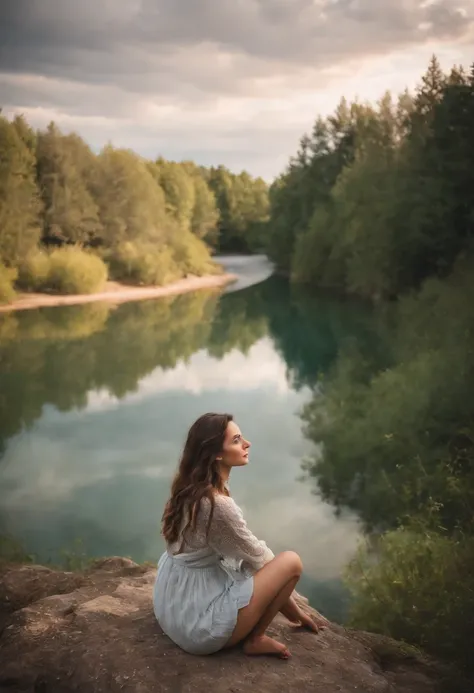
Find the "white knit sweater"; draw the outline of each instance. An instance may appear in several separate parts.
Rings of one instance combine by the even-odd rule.
[[[253,574],[274,558],[273,552],[269,549],[264,541],[257,539],[247,526],[240,508],[231,497],[216,495],[213,515],[208,534],[207,532],[211,503],[207,498],[202,500],[195,530],[188,529],[184,538],[168,546],[168,550],[174,554],[181,552],[186,553],[209,547],[228,563]]]

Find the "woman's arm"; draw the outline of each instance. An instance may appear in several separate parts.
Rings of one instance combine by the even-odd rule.
[[[264,541],[260,541],[248,528],[240,509],[232,498],[220,495],[215,497],[214,511],[208,535],[208,543],[217,553],[225,557],[241,561],[254,573],[275,557]],[[205,504],[204,519],[207,525],[210,509],[210,502]]]
[[[232,498],[224,496],[216,496],[213,516],[208,535],[208,544],[221,556],[243,562],[254,572],[258,571],[268,562],[274,558],[272,551],[267,547],[265,542],[257,539],[248,528],[243,517],[242,512]],[[313,630],[323,625],[319,621],[316,625],[312,618],[306,614],[299,606],[292,595],[280,611],[291,622],[309,626]],[[210,502],[205,502],[203,518],[207,524],[209,518]]]

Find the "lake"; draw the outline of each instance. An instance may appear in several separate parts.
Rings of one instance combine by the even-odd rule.
[[[0,534],[12,536],[40,562],[59,562],[65,550],[78,550],[88,556],[125,555],[137,561],[156,560],[163,549],[159,521],[188,427],[196,417],[207,411],[230,411],[252,444],[249,466],[232,472],[231,492],[244,511],[249,527],[275,551],[294,549],[301,554],[306,569],[299,590],[308,596],[312,604],[334,620],[344,620],[346,601],[340,573],[354,553],[361,533],[356,515],[338,511],[320,498],[314,479],[302,479],[301,462],[315,448],[304,438],[300,413],[324,373],[331,366],[342,343],[351,338],[370,339],[371,311],[357,303],[292,290],[284,279],[273,276],[264,257],[222,259],[227,270],[238,273],[239,281],[224,292],[202,291],[164,299],[124,304],[118,307],[102,304],[42,309],[0,315]]]

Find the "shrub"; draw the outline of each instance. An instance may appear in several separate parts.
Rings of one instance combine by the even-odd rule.
[[[463,669],[473,671],[472,658],[472,644],[474,636],[474,588],[472,577],[474,566],[474,538],[467,536],[452,537],[425,530],[403,528],[386,534],[381,539],[374,554],[363,548],[349,566],[347,582],[355,598],[352,606],[351,625],[390,636],[419,646],[437,657],[457,662]]]
[[[17,275],[17,271],[14,269],[5,267],[1,262],[0,265],[0,303],[7,303],[13,300],[15,293],[13,286],[13,284],[16,279]]]
[[[25,258],[18,268],[18,286],[27,291],[40,291],[46,289],[50,268],[50,255],[43,251],[38,250]]]
[[[173,257],[170,247],[157,247],[152,244],[134,244],[130,242],[125,242],[105,254],[105,258],[109,265],[111,274],[114,279],[133,284],[144,285],[163,285],[179,278],[181,273]]]
[[[56,293],[65,294],[90,294],[101,290],[107,279],[107,267],[98,256],[75,247],[64,247],[51,252],[49,256],[50,265],[46,283],[49,290]]]
[[[176,237],[172,237],[170,240],[174,261],[179,268],[182,275],[190,274],[200,276],[207,274],[217,274],[220,270],[219,266],[214,263],[210,257],[208,249],[205,243],[189,232],[182,232]]]

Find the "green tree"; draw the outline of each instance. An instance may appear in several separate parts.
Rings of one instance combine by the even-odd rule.
[[[102,237],[106,247],[116,247],[122,242],[133,241],[165,243],[174,226],[172,220],[167,216],[165,196],[146,163],[132,152],[107,146],[100,152],[98,170],[93,186],[94,196],[99,208],[100,219],[103,229]]]
[[[37,155],[38,182],[44,206],[44,237],[45,241],[68,242],[84,245],[88,243],[101,233],[101,227],[98,214],[98,208],[89,191],[74,156],[74,150],[71,146],[71,140],[64,137],[55,124],[51,122],[46,131],[38,134]]]
[[[13,267],[37,246],[40,236],[40,216],[41,209],[35,177],[35,160],[28,138],[30,134],[23,121],[19,119],[14,123],[10,123],[7,119],[0,115],[0,261],[8,266]]]
[[[183,230],[190,230],[192,225],[193,216],[193,212],[195,205],[195,186],[193,178],[186,170],[186,167],[175,162],[167,161],[161,158],[156,161],[154,169],[156,178],[164,192],[166,202],[167,210],[171,217],[175,219]]]
[[[191,221],[191,230],[197,237],[203,240],[213,249],[218,243],[219,226],[218,228],[219,216],[215,195],[210,188],[205,175],[203,169],[190,162],[185,162],[184,165],[194,184],[194,202]]]
[[[320,211],[330,200],[331,191],[339,175],[345,166],[349,164],[354,155],[354,133],[355,111],[349,108],[347,102],[343,99],[332,116],[326,120],[317,118],[311,136],[303,136],[296,157],[290,159],[287,169],[270,191],[270,209],[267,239],[267,252],[279,269],[286,273],[293,271],[294,276],[298,278],[298,268],[292,265],[293,255],[297,250],[298,241],[303,238],[308,231],[314,215],[321,219]],[[317,257],[315,265],[319,266],[321,258]],[[308,248],[308,239],[302,241]],[[299,258],[304,254],[300,251]]]
[[[34,157],[36,152],[37,140],[37,135],[35,131],[29,126],[24,116],[20,115],[16,115],[13,120],[12,123],[18,134],[20,138],[24,143],[32,154]]]
[[[333,287],[372,298],[392,297],[421,284],[428,276],[448,274],[456,259],[472,242],[473,210],[469,193],[473,182],[473,77],[456,67],[447,78],[442,72],[437,59],[433,58],[414,97],[405,92],[395,101],[386,93],[375,108],[366,104],[341,102],[332,116],[316,120],[311,136],[303,136],[297,153],[270,191],[270,218],[267,237],[269,254],[278,267],[297,281]]]
[[[262,250],[267,231],[267,223],[269,216],[269,208],[268,187],[262,178],[252,178],[245,170],[239,174],[233,174],[223,166],[210,169],[209,180],[209,185],[214,193],[219,213],[219,240],[218,247],[221,252],[254,252]]]

